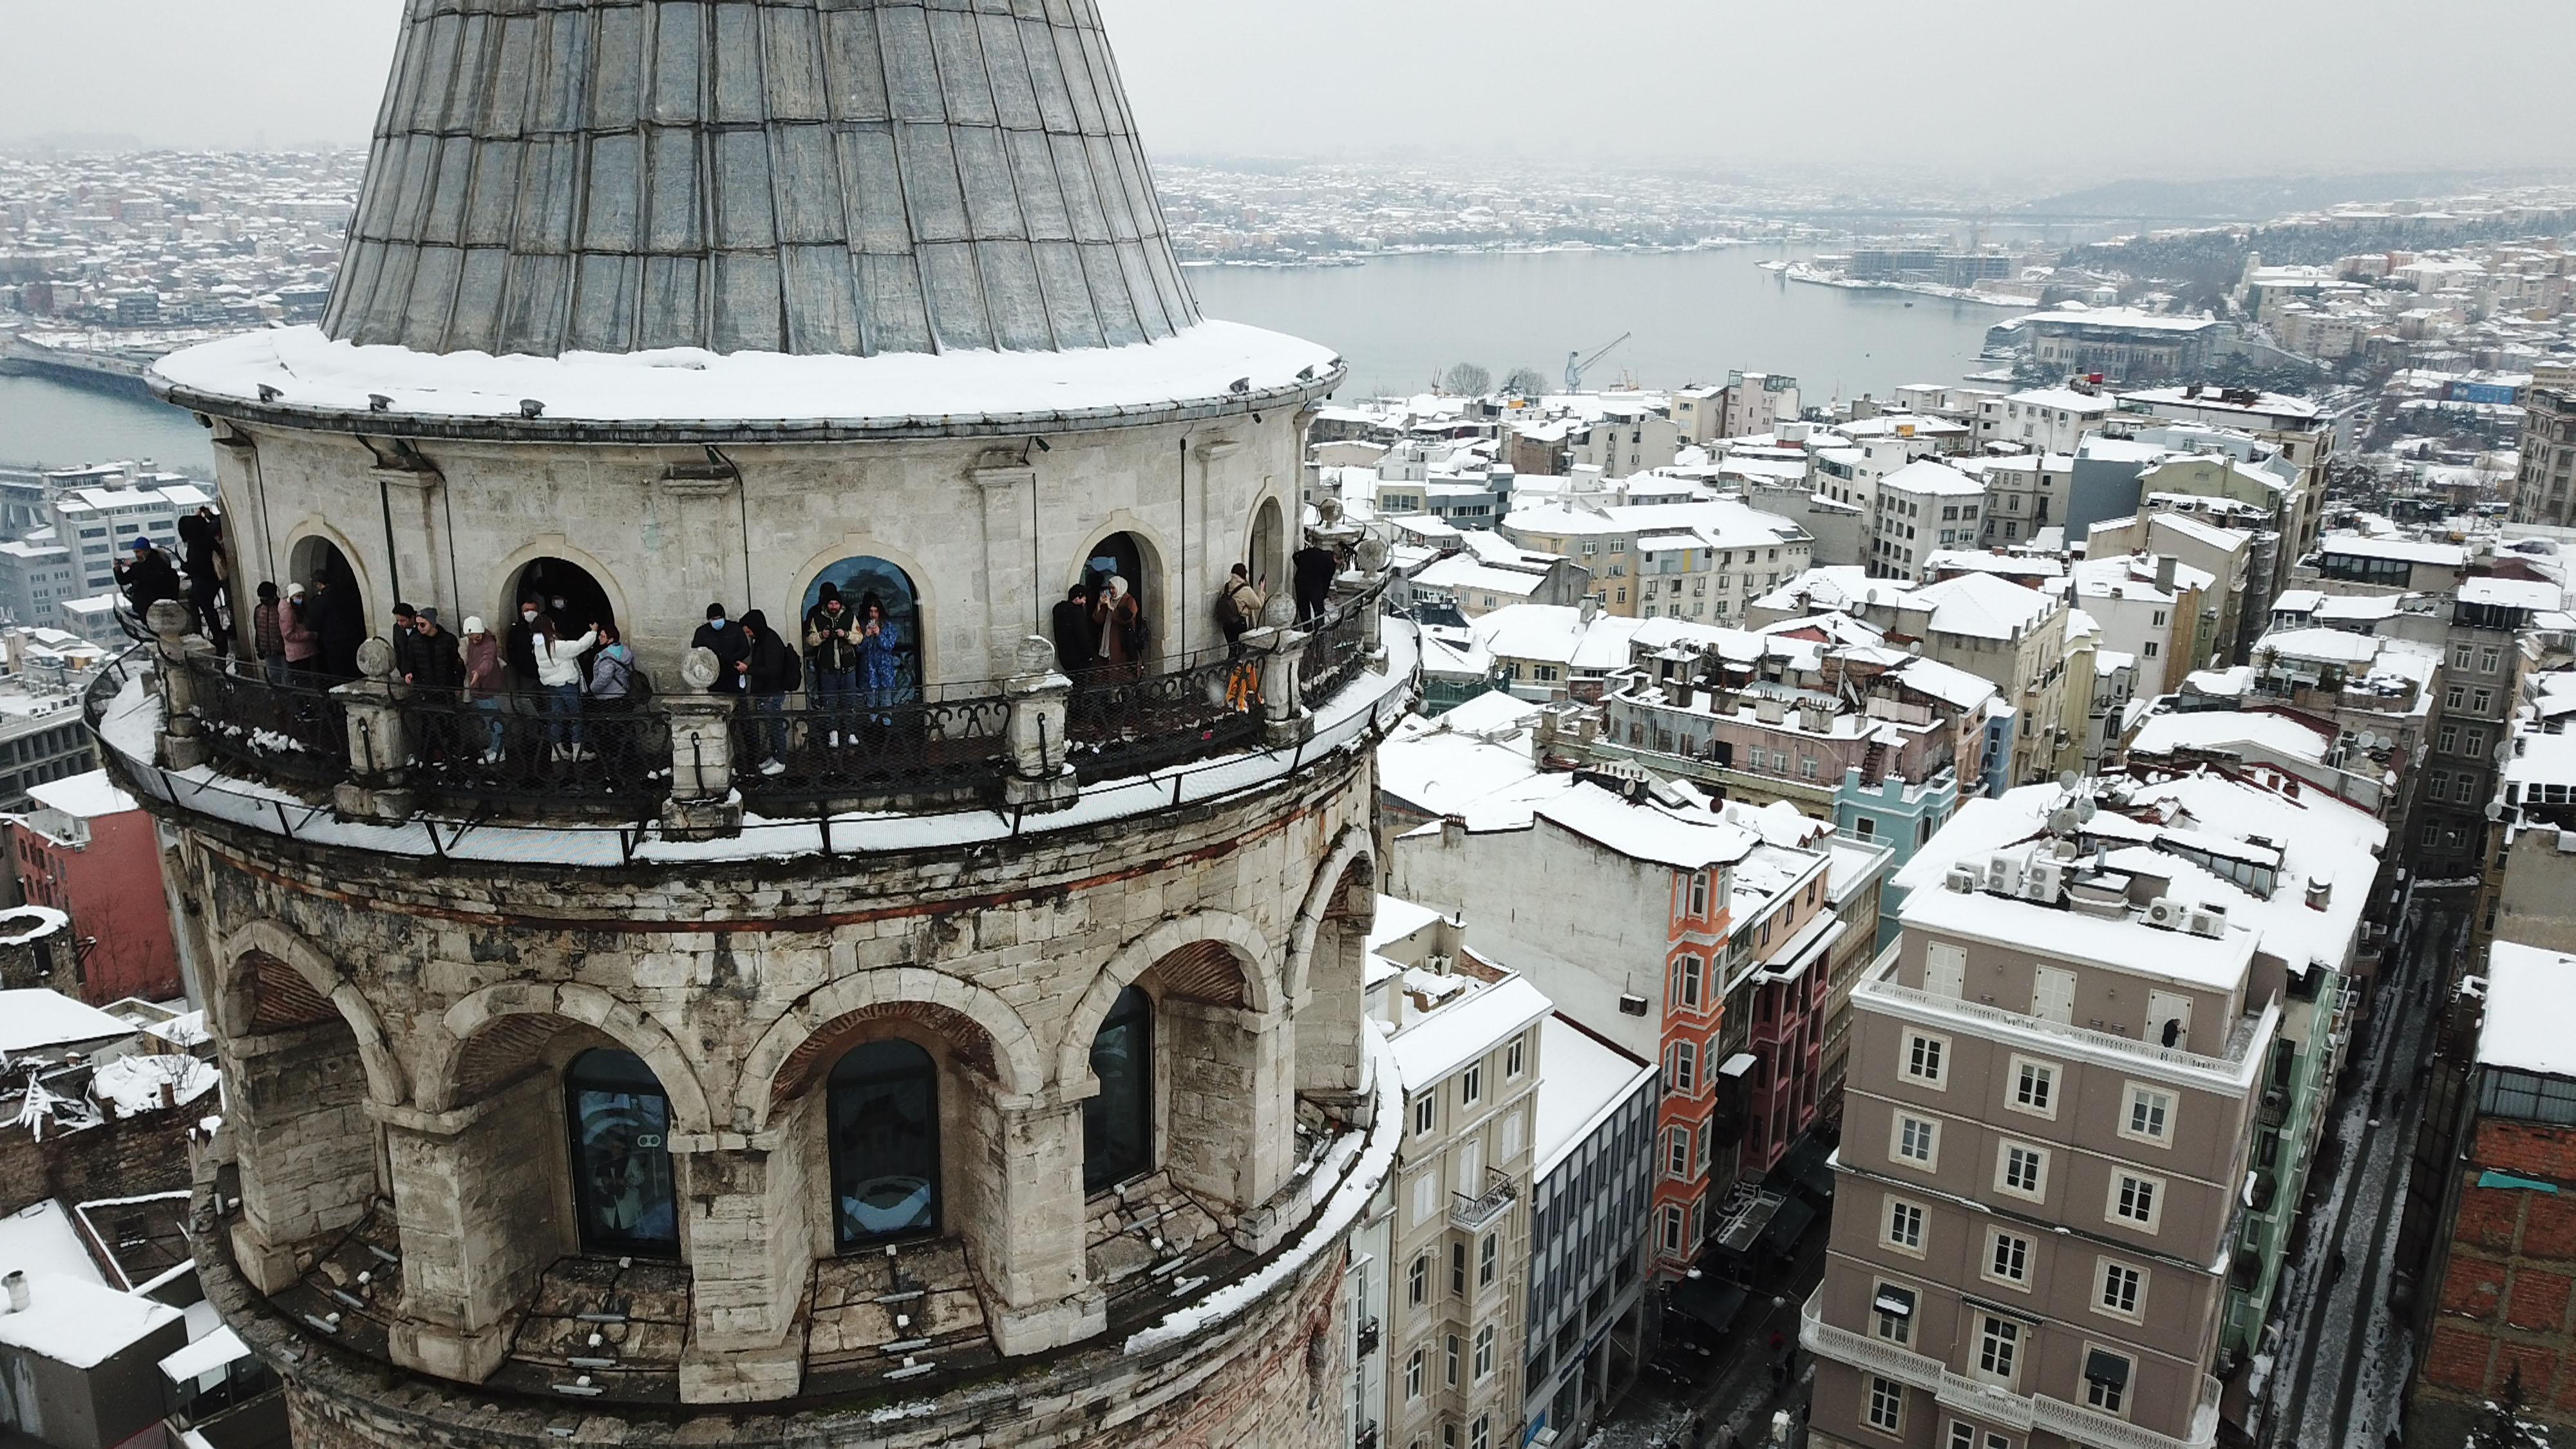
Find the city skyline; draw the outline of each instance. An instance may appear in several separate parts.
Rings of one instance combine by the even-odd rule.
[[[1721,13],[1676,0],[1627,7],[1593,46],[1568,42],[1567,28],[1594,17],[1559,0],[1425,1],[1390,12],[1345,0],[1205,6],[1182,0],[1100,0],[1141,125],[1161,158],[1439,156],[1710,167],[1756,173],[1803,165],[1869,171],[1945,165],[1970,189],[2078,188],[2131,177],[2194,179],[2390,167],[2508,169],[2576,166],[2576,143],[2544,89],[2501,84],[2493,37],[2514,35],[2512,71],[2547,73],[2576,65],[2576,42],[2538,4],[2493,0],[2443,28],[2420,25],[2392,3],[2341,7],[2331,27],[2296,9],[2184,4],[2159,11],[2177,37],[2226,35],[2226,44],[2176,45],[2165,73],[2138,61],[2132,22],[2107,12],[2068,15],[2026,0],[1988,8],[1965,33],[1925,33],[1894,4],[1850,6],[1828,35],[1797,10]],[[103,0],[84,7],[23,8],[11,18],[20,41],[0,58],[0,146],[64,135],[131,138],[144,146],[218,149],[360,143],[369,131],[390,59],[399,0],[244,0],[219,8],[164,0]],[[2139,100],[2091,114],[2105,90],[2065,71],[2101,63]],[[205,79],[286,66],[296,85],[216,86]],[[2475,130],[2445,123],[2449,97],[2478,96]],[[112,57],[89,63],[101,33],[119,37]]]

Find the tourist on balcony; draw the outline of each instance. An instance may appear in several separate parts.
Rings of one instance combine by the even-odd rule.
[[[770,629],[764,611],[755,609],[748,611],[738,625],[745,647],[742,675],[751,711],[745,730],[746,757],[757,760],[760,774],[774,776],[785,771],[786,737],[782,717],[787,693],[797,685],[798,661],[782,640]]]
[[[842,598],[837,584],[827,581],[820,586],[818,603],[806,616],[804,633],[806,656],[814,671],[813,704],[827,730],[827,748],[841,748],[844,730],[856,730],[852,711],[858,700],[860,662],[859,621]]]
[[[588,705],[592,713],[601,717],[589,722],[594,750],[610,762],[609,769],[616,770],[635,758],[634,724],[627,712],[635,707],[639,683],[634,668],[634,655],[613,622],[602,620],[594,628],[600,642],[589,658],[591,668]]]
[[[264,581],[258,585],[258,602],[254,610],[254,648],[267,683],[274,688],[287,682],[290,670],[284,642],[284,607],[274,582]]]
[[[465,702],[483,715],[486,739],[480,762],[486,766],[500,763],[504,757],[504,714],[509,687],[501,646],[479,616],[469,616],[464,622],[463,678]]]
[[[287,597],[281,610],[281,632],[283,652],[289,677],[296,685],[310,687],[314,682],[319,664],[320,646],[318,631],[313,627],[311,603],[303,584],[290,584]]]
[[[541,697],[542,689],[535,647],[535,628],[538,620],[546,616],[543,599],[530,594],[522,599],[519,606],[519,621],[507,626],[503,635],[503,653],[514,689],[535,699]],[[529,712],[543,712],[540,705]]]
[[[1095,636],[1094,667],[1099,677],[1108,681],[1131,681],[1141,677],[1146,631],[1140,610],[1123,576],[1111,575],[1091,609]]]
[[[459,721],[459,693],[465,681],[465,666],[457,637],[441,629],[439,611],[434,607],[422,607],[415,615],[408,670],[403,677],[420,701],[419,720],[422,758],[434,764],[445,764],[455,757],[462,742]]]
[[[131,559],[118,562],[114,570],[138,621],[149,629],[149,610],[155,602],[181,598],[180,580],[170,561],[143,536],[137,535],[130,543]]]
[[[187,577],[188,599],[198,618],[200,630],[221,652],[228,636],[218,598],[223,589],[224,570],[219,523],[210,508],[200,507],[195,513],[179,518],[176,531],[184,550],[183,564]]]
[[[330,681],[354,680],[360,676],[356,658],[365,635],[361,606],[353,580],[335,579],[328,570],[314,576],[311,597],[314,627],[319,636],[321,673]]]
[[[1298,622],[1305,623],[1326,613],[1332,582],[1342,566],[1335,550],[1312,541],[1292,556],[1292,582]]]
[[[583,678],[579,659],[598,642],[595,632],[586,632],[574,640],[561,639],[551,616],[540,612],[529,624],[532,649],[544,711],[549,721],[547,732],[553,760],[570,761],[585,757],[581,719]]]
[[[418,638],[416,609],[406,602],[397,602],[392,610],[391,627],[388,638],[393,654],[392,678],[396,698],[406,698],[412,693],[412,679],[417,670]]]
[[[748,644],[742,630],[730,622],[724,604],[711,602],[706,609],[706,621],[692,634],[691,649],[705,648],[715,655],[717,663],[716,678],[709,687],[709,694],[736,699],[743,694],[748,670],[747,660]]]
[[[878,595],[871,593],[864,596],[859,610],[860,622],[856,637],[859,684],[871,713],[869,723],[882,729],[893,722],[888,708],[897,702],[900,691],[900,641],[898,629],[887,616]]]
[[[1078,583],[1069,589],[1065,599],[1054,606],[1052,618],[1053,640],[1061,673],[1078,682],[1085,677],[1095,656],[1097,641],[1092,631],[1089,589]]]
[[[1258,625],[1266,601],[1262,591],[1252,583],[1245,564],[1232,565],[1227,582],[1220,593],[1215,612],[1235,664],[1228,674],[1227,706],[1240,712],[1253,709],[1258,697],[1258,675],[1251,662],[1243,657],[1242,637]]]

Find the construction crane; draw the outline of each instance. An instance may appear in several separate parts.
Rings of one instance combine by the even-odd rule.
[[[1588,358],[1584,358],[1579,351],[1570,352],[1564,375],[1565,390],[1569,393],[1581,392],[1584,373],[1634,335],[1628,332],[1596,351]]]

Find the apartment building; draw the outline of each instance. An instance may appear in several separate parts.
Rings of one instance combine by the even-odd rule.
[[[2477,874],[2488,854],[2486,804],[2498,795],[2498,747],[2507,739],[2522,672],[2529,660],[2523,636],[2536,616],[2564,609],[2564,592],[2557,583],[2478,575],[2462,582],[2453,598],[2443,644],[2445,656],[2435,712],[2430,724],[2432,750],[2423,762],[2424,783],[2416,798],[2410,859],[2419,872],[2439,879]],[[2448,790],[2435,790],[2436,777],[2447,780]]]
[[[2060,743],[2068,607],[2061,597],[2022,587],[1984,573],[1973,573],[1909,589],[1866,590],[1856,612],[1884,632],[1892,646],[1920,643],[1922,654],[1988,681],[2001,697],[1989,723],[2004,740],[2004,783],[2008,786],[2051,776]]]
[[[1455,924],[1401,900],[1382,899],[1372,937],[1367,989],[1371,1015],[1388,1029],[1387,1043],[1404,1088],[1405,1115],[1394,1177],[1396,1208],[1387,1230],[1386,1402],[1380,1444],[1411,1449],[1494,1449],[1509,1444],[1522,1418],[1526,1283],[1542,1033],[1550,1003],[1524,979],[1468,955]]]
[[[1588,572],[1607,612],[1619,616],[1684,618],[1718,625],[1742,620],[1747,603],[1808,567],[1813,540],[1798,524],[1730,500],[1642,504],[1617,504],[1601,493],[1574,491],[1549,504],[1515,509],[1498,527],[1503,538],[1522,548],[1569,557]]]
[[[2028,542],[2044,528],[2063,525],[2065,505],[2074,464],[2071,454],[2036,452],[1980,459],[1976,468],[1985,485],[1984,525],[1979,542],[1984,547],[2009,546]]]
[[[1871,516],[1873,538],[1870,556],[1863,561],[1872,575],[1919,582],[1929,579],[1928,558],[1938,550],[1977,546],[1983,535],[1982,515],[1986,489],[1983,482],[1939,461],[1926,458],[1908,464],[1878,481]]]
[[[2170,555],[2116,554],[2082,559],[2071,566],[2066,586],[2073,602],[2101,627],[2101,647],[2134,654],[2138,661],[2138,688],[2151,696],[2176,690],[2185,675],[2216,662],[2221,602],[2213,576]]]
[[[1976,428],[1979,443],[2011,443],[2035,453],[2071,454],[2085,436],[2099,430],[2118,409],[2117,400],[2096,390],[2069,386],[2025,390],[1980,400]]]
[[[2087,558],[2099,559],[2122,555],[2169,557],[2212,580],[2204,589],[2203,607],[2214,628],[2203,652],[2227,663],[2244,659],[2255,638],[2268,627],[2268,595],[2257,588],[2253,572],[2257,551],[2255,534],[2161,506],[2161,500],[2151,498],[2147,511],[2130,519],[2095,524],[2088,535]]]
[[[1710,1229],[1710,1199],[1741,1173],[1760,1176],[1788,1145],[1751,1111],[1786,1097],[1778,1118],[1793,1137],[1813,1124],[1815,1080],[1786,1059],[1762,1082],[1724,1074],[1728,995],[1792,944],[1823,953],[1810,923],[1832,915],[1824,884],[1830,857],[1821,849],[1770,843],[1751,815],[1710,809],[1696,791],[1631,774],[1586,770],[1537,778],[1479,803],[1467,816],[1409,830],[1391,843],[1390,878],[1394,892],[1465,920],[1481,945],[1522,972],[1574,1021],[1663,1070],[1651,1232],[1656,1272],[1670,1278],[1688,1267]],[[1825,827],[1785,813],[1771,828],[1800,840]],[[1793,1005],[1801,1019],[1821,1014],[1826,992],[1818,988]]]
[[[1851,993],[1852,1044],[1834,1226],[1824,1283],[1807,1306],[1801,1339],[1818,1357],[1811,1435],[1824,1445],[1994,1448],[2024,1442],[2207,1447],[2218,1435],[2220,1376],[2255,1346],[2341,1045],[2341,978],[2369,891],[2335,873],[2357,868],[2379,827],[2357,810],[2338,822],[2332,850],[2296,860],[2265,834],[2307,807],[2259,780],[2201,776],[2121,781],[2096,799],[2042,786],[1971,804],[1908,870],[1903,935]]]
[[[1569,454],[1572,465],[1597,467],[1608,476],[1619,477],[1673,466],[1682,442],[1674,419],[1635,403],[1606,404],[1601,418],[1573,434]]]
[[[2576,389],[2533,386],[2524,398],[2524,422],[2519,446],[2520,458],[2510,516],[2512,522],[2563,527],[2576,526],[2576,457]]]
[[[1655,1063],[1637,1058],[1557,1012],[1541,1023],[1542,1053],[1548,1065],[1537,1105],[1522,1419],[1528,1436],[1552,1433],[1558,1443],[1576,1444],[1635,1380],[1649,1338],[1645,1226],[1652,1187],[1659,1074]]]

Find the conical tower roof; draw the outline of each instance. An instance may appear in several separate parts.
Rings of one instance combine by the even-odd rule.
[[[1199,318],[1172,251],[1126,100],[1092,0],[412,0],[326,329],[332,339],[442,353],[628,352],[669,347],[797,354],[929,353],[965,349],[1068,351],[1167,339]]]

